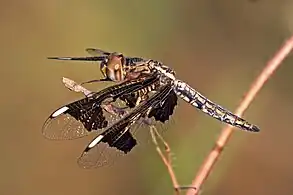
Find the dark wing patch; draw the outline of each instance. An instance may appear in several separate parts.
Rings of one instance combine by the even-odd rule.
[[[173,90],[171,90],[171,91],[167,98],[161,106],[161,104],[157,105],[157,107],[152,108],[148,116],[150,119],[152,116],[154,117],[156,121],[160,121],[164,123],[167,120],[169,120],[169,118],[173,113],[174,109],[177,104],[177,96]]]
[[[110,133],[106,135],[105,136],[101,142],[108,143],[110,147],[114,147],[119,150],[125,153],[125,154],[131,151],[131,150],[137,143],[135,139],[133,138],[132,134],[128,131],[121,135],[113,133],[112,134]],[[127,124],[122,124],[117,131],[118,132],[122,132],[128,129]]]
[[[107,126],[108,122],[103,114],[103,111],[99,104],[89,100],[90,99],[86,98],[68,105],[69,109],[66,113],[67,113],[74,117],[76,120],[81,121],[85,128],[89,131],[105,128]]]

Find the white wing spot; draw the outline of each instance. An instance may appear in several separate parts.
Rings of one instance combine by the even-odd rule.
[[[102,135],[100,135],[96,137],[88,146],[88,148],[92,148],[96,145],[102,140],[104,136]]]
[[[69,109],[69,107],[65,107],[67,106],[63,107],[54,112],[51,116],[54,117],[56,117],[63,113]]]

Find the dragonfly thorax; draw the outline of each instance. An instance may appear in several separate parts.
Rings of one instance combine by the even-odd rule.
[[[147,64],[148,64],[149,68],[152,72],[156,71],[172,80],[173,80],[177,79],[175,77],[175,71],[169,67],[160,62],[152,60],[149,60]]]

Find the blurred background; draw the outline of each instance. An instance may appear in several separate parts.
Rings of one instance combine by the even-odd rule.
[[[84,56],[86,47],[95,47],[110,51],[118,51],[130,56],[138,56],[155,59],[163,62],[176,70],[177,77],[185,81],[212,100],[233,111],[237,106],[252,82],[275,52],[292,33],[293,27],[293,0],[226,0],[220,1],[202,0],[184,1],[163,0],[159,1],[151,0],[147,1],[131,0],[127,1],[111,0],[58,1],[12,0],[0,2],[1,82],[1,132],[0,143],[1,161],[0,194],[29,195],[38,194],[47,195],[80,195],[109,194],[107,195],[152,194],[173,194],[172,184],[167,171],[152,144],[138,153],[133,152],[110,168],[87,170],[81,169],[75,162],[91,137],[70,141],[56,142],[46,140],[41,133],[43,123],[52,111],[64,104],[79,99],[82,95],[68,91],[60,80],[64,76],[79,82],[102,77],[95,63],[49,61],[46,56]],[[293,103],[292,72],[293,59],[289,56],[264,87],[245,113],[244,117],[261,128],[261,132],[257,134],[236,130],[211,175],[204,185],[203,194],[208,195],[262,195],[289,194],[293,193],[292,118]],[[224,125],[198,111],[180,99],[171,124],[167,125],[166,139],[170,145],[175,157],[174,166],[180,184],[186,185],[190,184],[202,162],[211,149]],[[105,85],[97,84],[95,90],[101,90]]]

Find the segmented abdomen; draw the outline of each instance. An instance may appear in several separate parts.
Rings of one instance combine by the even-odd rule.
[[[229,111],[218,105],[214,103],[198,92],[185,83],[179,80],[175,80],[174,83],[175,88],[174,89],[177,95],[184,100],[205,113],[221,121],[231,125],[234,126],[238,127],[244,130],[255,132],[257,132],[261,130],[256,126],[247,122],[247,121],[235,115]]]

